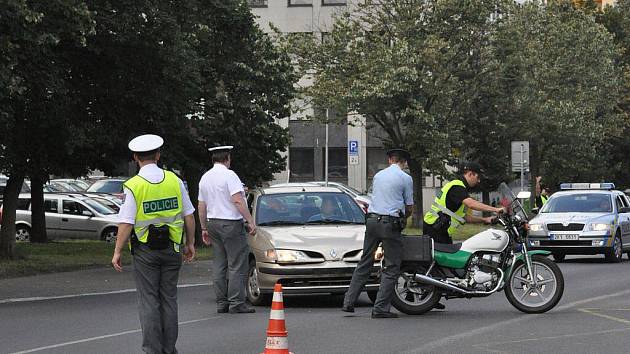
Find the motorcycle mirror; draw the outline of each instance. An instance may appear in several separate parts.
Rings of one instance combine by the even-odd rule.
[[[517,194],[517,198],[520,199],[529,199],[531,196],[531,192],[529,191],[521,191]]]

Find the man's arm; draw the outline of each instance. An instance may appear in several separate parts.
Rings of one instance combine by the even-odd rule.
[[[116,271],[122,272],[122,268],[121,255],[122,250],[128,242],[131,235],[133,228],[133,224],[121,223],[118,226],[116,243],[113,257],[111,262],[113,266]]]
[[[535,180],[535,190],[536,196],[540,196],[542,191],[541,187],[540,182],[542,178],[541,176],[537,176]]]
[[[195,227],[196,229],[194,214],[190,214],[185,216],[184,217],[184,223],[186,235],[186,242],[184,248],[184,254],[185,260],[189,262],[193,260],[195,256],[195,249],[194,245],[195,241]]]
[[[205,244],[209,246],[211,242],[209,236],[207,228],[207,225],[205,221],[207,214],[207,210],[206,203],[203,201],[199,200],[198,203],[198,210],[200,227],[202,231],[202,240]]]
[[[479,202],[474,199],[469,197],[469,198],[464,199],[463,204],[467,207],[473,210],[491,212],[496,213],[500,213],[504,212],[504,208],[500,207],[499,208],[490,206],[483,203]],[[465,220],[470,223],[482,223],[491,224],[493,217],[488,217],[482,218],[467,214],[465,217]]]
[[[234,204],[239,212],[247,222],[249,226],[250,231],[250,235],[254,235],[256,230],[256,226],[254,222],[253,218],[249,211],[246,203],[241,192],[237,192],[231,196],[231,200]]]

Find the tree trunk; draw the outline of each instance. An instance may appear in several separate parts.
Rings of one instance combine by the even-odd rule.
[[[423,214],[423,193],[422,182],[423,174],[422,167],[421,163],[412,160],[408,163],[411,175],[413,179],[414,199],[414,206],[412,216],[412,225],[414,228],[418,228],[422,227]]]
[[[539,164],[542,158],[539,156],[540,150],[535,140],[530,140],[530,159],[529,163],[530,177],[530,190],[531,194],[530,197],[529,210],[524,210],[529,216],[531,213],[531,209],[535,207],[536,203],[536,197],[535,178],[540,174]]]
[[[198,210],[197,205],[198,207],[199,182],[201,178],[199,171],[194,171],[190,169],[184,169],[183,174],[187,184],[190,199],[192,203],[195,208],[194,216],[196,225],[195,238],[195,246],[198,247],[202,245],[201,236],[201,228]],[[206,220],[205,215],[201,220]]]
[[[0,232],[0,259],[11,259],[15,258],[14,250],[15,246],[15,227],[17,202],[22,186],[24,178],[24,174],[11,174],[7,182],[3,199],[2,226]]]
[[[44,206],[44,198],[43,191],[44,177],[37,175],[31,177],[31,221],[32,227],[30,241],[36,243],[44,243],[48,242],[46,228],[46,222]]]

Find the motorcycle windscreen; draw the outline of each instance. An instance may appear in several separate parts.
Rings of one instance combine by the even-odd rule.
[[[501,183],[498,188],[498,191],[500,195],[500,205],[506,208],[510,215],[519,215],[524,221],[529,219],[527,214],[525,211],[521,202],[514,193],[510,187],[508,187],[506,183]]]

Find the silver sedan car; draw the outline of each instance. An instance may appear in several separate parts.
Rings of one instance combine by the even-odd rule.
[[[260,189],[252,192],[253,198],[250,206],[258,228],[257,235],[248,238],[251,252],[247,294],[250,302],[255,305],[260,305],[268,302],[275,283],[282,283],[284,294],[342,293],[346,291],[355,268],[362,254],[363,241],[365,230],[365,217],[363,212],[350,196],[337,188],[305,185],[268,188]],[[372,298],[378,289],[378,268],[376,263],[366,288]]]
[[[117,225],[117,215],[116,211],[89,197],[46,193],[44,199],[47,234],[50,239],[60,238],[93,239],[111,242],[116,241]],[[20,194],[18,201],[18,207],[16,211],[16,241],[29,241],[31,228],[30,194]]]

